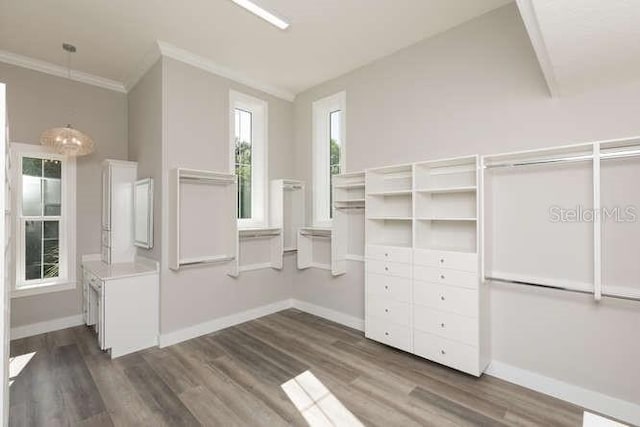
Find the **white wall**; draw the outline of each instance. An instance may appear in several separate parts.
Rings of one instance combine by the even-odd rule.
[[[129,144],[128,148],[129,160],[138,162],[138,179],[150,177],[154,180],[154,225],[153,229],[154,245],[151,250],[137,248],[137,254],[160,261],[161,257],[162,237],[161,233],[162,217],[162,98],[162,61],[159,60],[128,93],[128,128]]]
[[[172,59],[163,58],[164,124],[163,205],[163,212],[168,212],[168,187],[166,178],[169,170],[178,167],[220,171],[229,171],[229,90],[233,89],[266,100],[268,104],[269,124],[269,179],[287,178],[294,174],[292,149],[293,104],[262,93]],[[168,224],[164,222],[162,233],[161,312],[161,334],[167,334],[221,317],[290,298],[290,277],[293,264],[288,256],[283,272],[269,269],[243,273],[237,279],[227,276],[228,266],[216,265],[188,268],[175,272],[168,269],[168,247],[173,244],[168,238]],[[202,221],[207,219],[207,212],[202,212]]]
[[[96,152],[77,160],[77,259],[78,277],[80,281],[80,258],[83,254],[100,253],[101,197],[101,181],[100,164],[106,158],[127,159],[127,100],[124,94],[5,64],[0,63],[0,82],[6,83],[10,134],[10,141],[31,144],[39,144],[40,134],[46,129],[71,123],[77,128],[91,136],[96,144]],[[35,296],[16,298],[11,300],[11,328],[81,314],[81,285],[75,290],[51,293]],[[70,118],[71,105],[74,110]]]
[[[433,38],[429,39],[298,95],[295,102],[295,129],[297,177],[311,183],[311,105],[313,101],[343,90],[347,90],[347,171],[400,163],[477,153],[485,154],[636,135],[640,135],[640,84],[585,94],[571,98],[551,99],[515,4],[510,4]],[[491,285],[491,310],[493,359],[589,389],[634,402],[640,402],[640,343],[636,338],[640,325],[640,305],[611,299],[596,305],[589,297],[554,291]],[[294,282],[294,298],[363,318],[363,264],[352,263],[350,273],[338,279],[313,271],[297,272]],[[311,212],[311,194],[307,212]]]

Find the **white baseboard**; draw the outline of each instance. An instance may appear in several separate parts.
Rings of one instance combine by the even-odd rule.
[[[327,308],[306,302],[293,299],[292,302],[292,307],[297,309],[340,324],[348,327],[362,331],[364,330],[364,319],[362,319]]]
[[[55,319],[48,321],[40,322],[11,328],[10,335],[11,340],[28,337],[58,330],[82,325],[84,323],[82,314],[67,317]]]
[[[186,328],[160,335],[159,340],[159,346],[162,348],[217,331],[287,309],[291,307],[292,301],[288,299],[258,307],[195,325]]]
[[[493,361],[484,373],[492,376],[557,398],[583,407],[592,411],[635,425],[640,425],[640,405],[606,395],[529,371],[497,361]]]

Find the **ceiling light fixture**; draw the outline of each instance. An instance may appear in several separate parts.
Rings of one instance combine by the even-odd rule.
[[[42,145],[51,147],[57,152],[66,156],[82,156],[93,152],[95,148],[95,144],[91,138],[78,130],[73,128],[69,123],[65,127],[61,127],[49,129],[42,133],[40,140]],[[71,54],[76,52],[76,47],[70,44],[64,43],[62,46],[67,53],[67,61],[68,79],[71,80]],[[73,111],[73,105],[71,104],[71,111]],[[74,114],[70,113],[70,116]]]
[[[288,28],[290,24],[287,22],[271,13],[249,0],[231,0],[236,4],[240,6],[277,27],[282,30],[284,30]]]

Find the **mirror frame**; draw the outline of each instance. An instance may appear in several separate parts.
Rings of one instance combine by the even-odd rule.
[[[134,189],[134,211],[133,209],[134,217],[134,245],[141,248],[148,249],[153,248],[153,220],[154,216],[153,201],[153,191],[154,187],[153,178],[145,178],[135,182]],[[137,220],[136,222],[139,201],[137,196],[139,187],[146,187],[147,205],[147,226],[146,232],[147,240],[143,241],[137,240],[136,226]]]

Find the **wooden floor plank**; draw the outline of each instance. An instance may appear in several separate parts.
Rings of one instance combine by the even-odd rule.
[[[152,348],[113,360],[98,348],[95,333],[91,328],[82,326],[12,341],[11,356],[34,352],[34,356],[10,388],[10,426],[27,426],[179,426],[199,425],[212,426],[305,426],[306,421],[281,388],[281,384],[308,370],[350,411],[367,426],[549,426],[580,426],[582,418],[582,408],[488,376],[476,378],[366,339],[363,333],[297,310],[286,310],[262,318],[162,349]]]

